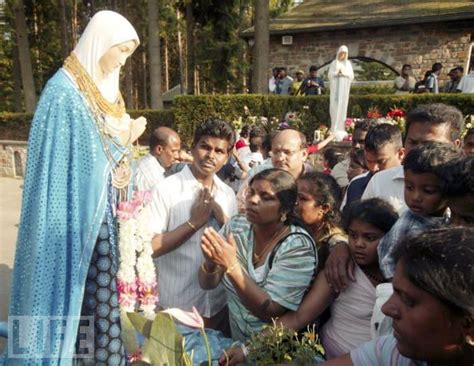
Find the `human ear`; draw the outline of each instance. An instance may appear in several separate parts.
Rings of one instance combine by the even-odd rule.
[[[155,149],[155,154],[157,155],[161,155],[161,154],[163,151],[164,150],[162,146],[161,145],[157,145]]]
[[[404,149],[403,147],[399,149],[398,154],[398,158],[400,161],[404,161],[403,160],[405,156],[405,147]]]
[[[461,145],[461,141],[460,139],[456,139],[453,143],[455,146],[460,147]]]

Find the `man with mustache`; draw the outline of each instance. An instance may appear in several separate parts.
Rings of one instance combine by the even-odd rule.
[[[262,171],[271,168],[279,168],[287,171],[297,178],[312,169],[310,165],[305,163],[308,156],[306,138],[301,132],[291,129],[286,129],[278,132],[272,139],[271,152],[271,160],[263,163],[249,171],[247,180],[242,184],[237,195],[239,212],[243,212],[245,204],[245,197],[248,186],[248,183],[253,176]]]
[[[211,291],[202,290],[199,284],[197,274],[203,259],[200,243],[201,236],[205,228],[211,226],[218,230],[233,215],[237,212],[235,195],[232,189],[220,180],[215,173],[225,164],[234,145],[233,129],[224,121],[217,119],[210,119],[198,127],[194,134],[192,149],[193,162],[178,173],[167,178],[153,190],[153,200],[151,204],[151,230],[155,234],[152,240],[152,246],[158,271],[158,287],[160,298],[160,305],[165,308],[175,307],[190,312],[194,306],[204,318],[206,327],[223,330],[227,321],[226,299],[222,285]]]

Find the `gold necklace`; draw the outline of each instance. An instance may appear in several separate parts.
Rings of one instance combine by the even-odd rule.
[[[117,93],[116,103],[111,103],[104,97],[91,77],[80,62],[75,54],[71,53],[64,61],[64,67],[74,78],[80,91],[84,94],[90,105],[93,105],[104,114],[109,115],[115,118],[121,118],[125,113],[125,108],[124,101],[120,92]]]
[[[272,248],[283,236],[289,230],[289,226],[284,226],[284,227],[275,233],[270,240],[264,247],[262,251],[258,254],[256,253],[256,249],[254,246],[254,250],[252,256],[252,261],[254,265],[260,262],[261,258],[267,253],[268,249]]]
[[[74,79],[79,90],[84,96],[95,118],[104,153],[111,164],[113,168],[111,173],[112,179],[112,185],[119,190],[120,195],[125,201],[127,198],[127,187],[130,183],[132,174],[130,162],[131,150],[131,146],[127,148],[121,145],[114,139],[106,133],[105,124],[105,116],[108,115],[117,118],[123,117],[126,112],[123,99],[119,91],[116,103],[111,103],[105,99],[90,76],[79,61],[75,54],[71,53],[64,62],[64,67]],[[119,161],[115,160],[110,150],[109,143],[117,147],[125,156]]]

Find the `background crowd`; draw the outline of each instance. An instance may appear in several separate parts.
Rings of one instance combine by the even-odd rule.
[[[474,66],[472,66],[468,73],[464,74],[464,67],[457,66],[449,70],[447,74],[449,78],[442,86],[438,79],[443,71],[443,65],[437,62],[433,64],[431,69],[426,71],[423,75],[413,75],[412,66],[408,64],[403,65],[400,74],[394,81],[393,87],[396,94],[417,93],[474,93]],[[323,79],[318,76],[318,67],[314,65],[309,68],[309,73],[307,74],[302,70],[296,70],[294,77],[288,75],[286,67],[276,67],[272,69],[272,76],[269,80],[268,91],[273,94],[288,95],[318,95],[323,93],[326,87]]]

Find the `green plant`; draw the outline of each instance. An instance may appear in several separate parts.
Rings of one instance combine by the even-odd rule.
[[[320,343],[314,326],[301,335],[274,322],[270,325],[266,326],[262,332],[253,335],[250,340],[250,350],[247,359],[249,364],[255,365],[286,364],[311,365],[318,361],[323,360],[324,350]]]

